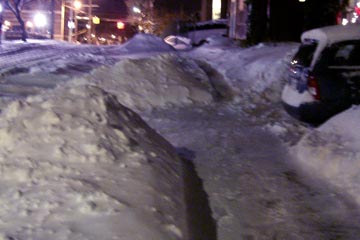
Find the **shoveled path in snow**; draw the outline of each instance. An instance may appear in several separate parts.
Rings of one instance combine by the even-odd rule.
[[[356,239],[360,234],[360,212],[350,200],[324,183],[312,180],[299,172],[291,163],[291,157],[288,153],[288,147],[278,137],[264,128],[257,118],[253,118],[243,111],[236,111],[228,105],[220,105],[213,107],[205,108],[197,107],[181,109],[157,110],[144,117],[147,122],[174,145],[180,148],[186,148],[188,155],[192,157],[197,171],[208,195],[213,217],[217,224],[217,240],[267,240],[271,239],[286,240]]]

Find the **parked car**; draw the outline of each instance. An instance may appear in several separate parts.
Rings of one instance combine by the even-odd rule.
[[[304,32],[301,36],[301,44],[290,64],[287,82],[282,92],[282,100],[285,110],[292,116],[300,120],[311,124],[318,125],[324,122],[331,117],[355,104],[360,104],[360,24],[352,24],[347,26],[330,26],[311,30]]]

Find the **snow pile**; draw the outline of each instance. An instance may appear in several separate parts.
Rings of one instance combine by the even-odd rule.
[[[226,37],[222,36],[213,36],[211,37],[206,39],[206,42],[207,46],[218,47],[232,46],[234,44],[232,40]]]
[[[146,52],[150,51],[154,52],[156,51],[160,52],[165,51],[174,51],[174,49],[169,45],[164,42],[161,38],[148,34],[137,34],[127,42],[120,47],[121,51],[130,52],[128,53],[142,52]]]
[[[283,102],[294,107],[299,107],[301,104],[310,102],[314,102],[314,97],[307,91],[302,92],[304,93],[299,93],[297,90],[292,87],[288,86],[290,85],[285,85],[284,89],[282,91],[281,97]]]
[[[331,183],[346,193],[351,195],[359,205],[360,203],[360,188],[358,183],[360,182],[360,128],[359,124],[360,112],[360,107],[357,106],[337,115],[318,128],[311,131],[306,135],[302,139],[293,150],[296,155],[298,163],[308,172],[312,173],[316,176],[322,177],[326,179]]]
[[[91,76],[87,76],[85,82],[90,81],[104,89],[116,95],[121,103],[132,109],[149,109],[153,107],[162,107],[174,105],[180,105],[196,103],[200,104],[204,104],[212,102],[211,88],[208,77],[204,71],[193,61],[182,58],[175,54],[162,54],[155,57],[134,59],[125,59],[112,66],[100,68],[92,72]]]
[[[42,43],[31,43],[5,44],[5,49],[1,49],[0,62],[1,85],[0,86],[0,96],[17,97],[22,97],[41,93],[43,89],[53,88],[60,83],[70,80],[75,76],[79,76],[87,73],[96,67],[105,64],[110,64],[115,61],[111,60],[103,53],[101,48],[96,48],[93,46],[67,44],[53,41],[46,41]]]
[[[0,194],[0,239],[35,239],[39,240],[52,239],[140,239],[186,239],[184,195],[183,190],[182,165],[170,144],[148,127],[135,113],[119,104],[114,96],[108,94],[96,87],[83,86],[59,88],[42,95],[30,97],[26,100],[13,102],[3,110],[0,120],[0,179],[1,183]]]
[[[125,44],[113,46],[75,45],[62,42],[50,41],[31,41],[24,43],[5,42],[1,47],[0,64],[1,81],[0,90],[0,96],[12,98],[22,97],[41,93],[44,89],[53,88],[57,85],[62,83],[87,74],[98,67],[106,65],[110,66],[124,59],[135,58],[148,58],[164,52],[170,52],[174,53],[174,49],[167,44],[161,39],[151,35],[143,34],[139,34]],[[0,100],[0,110],[8,102]]]
[[[261,44],[247,48],[241,48],[237,46],[232,46],[220,47],[214,48],[212,45],[207,44],[194,50],[189,55],[194,58],[205,61],[211,64],[214,68],[219,70],[224,75],[227,82],[233,89],[239,95],[244,93],[244,91],[252,91],[258,93],[262,93],[265,89],[270,88],[272,89],[277,98],[280,98],[280,94],[283,83],[282,81],[286,72],[286,65],[290,60],[297,48],[298,44],[283,44],[269,45]]]

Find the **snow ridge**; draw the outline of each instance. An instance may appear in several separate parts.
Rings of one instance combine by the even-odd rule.
[[[0,191],[0,239],[154,239],[182,239],[186,236],[184,200],[183,191],[182,164],[171,145],[145,124],[137,114],[119,104],[115,97],[96,87],[87,86],[60,87],[41,96],[30,97],[26,100],[13,102],[3,111],[0,123],[0,177],[2,184]]]

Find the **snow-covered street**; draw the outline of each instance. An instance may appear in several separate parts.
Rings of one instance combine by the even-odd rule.
[[[298,45],[294,43],[262,44],[249,48],[239,48],[224,38],[210,39],[208,44],[189,51],[176,51],[156,37],[144,35],[139,35],[122,46],[96,46],[74,45],[52,41],[21,43],[6,42],[0,48],[0,181],[0,239],[55,239],[86,239],[159,240],[163,239],[240,240],[300,240],[357,239],[360,234],[360,189],[358,185],[360,169],[360,130],[356,124],[359,108],[355,106],[316,129],[298,122],[287,115],[281,106],[280,97],[288,62]],[[194,173],[189,165],[194,164]]]

